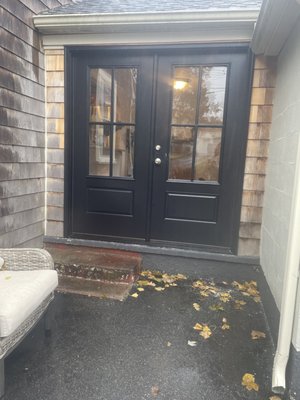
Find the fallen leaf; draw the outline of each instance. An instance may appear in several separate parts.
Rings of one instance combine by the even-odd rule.
[[[260,331],[252,330],[251,335],[252,339],[254,340],[263,339],[261,338],[266,338],[266,334],[265,333]]]
[[[220,296],[220,300],[225,303],[230,301],[231,297],[230,293],[221,293]]]
[[[139,287],[136,289],[140,292],[143,292],[144,290],[144,288],[140,287]]]
[[[280,400],[282,399],[278,396],[277,395],[269,397],[269,400]]]
[[[169,347],[171,346],[171,342],[168,341],[167,344],[168,348]]]
[[[196,323],[194,327],[192,328],[195,330],[202,331],[203,327],[200,323]]]
[[[166,289],[163,287],[155,287],[154,289],[157,291],[163,291]]]
[[[190,341],[189,339],[188,344],[189,346],[193,347],[197,346],[197,342],[195,341]]]
[[[224,330],[229,330],[230,328],[229,324],[228,323],[226,318],[224,318],[223,317],[222,322],[223,323],[221,329]]]
[[[255,382],[255,378],[253,374],[247,373],[243,375],[242,381],[242,385],[245,386],[246,389],[250,391],[253,390],[258,391],[259,389],[259,385]]]
[[[137,283],[137,285],[142,286],[151,286],[155,287],[156,285],[155,283],[147,280],[138,280]]]
[[[175,283],[170,283],[170,287],[171,286],[175,287],[179,285]]]
[[[140,295],[138,293],[134,293],[130,295],[132,296],[130,297],[136,298]]]
[[[206,325],[204,325],[202,331],[200,333],[200,337],[201,335],[204,339],[208,339],[211,335],[212,333],[210,328]]]
[[[234,309],[239,310],[243,310],[243,306],[247,304],[245,301],[241,300],[236,300],[234,305]]]
[[[196,311],[200,311],[201,307],[198,303],[193,303],[193,306]]]
[[[151,389],[151,392],[152,396],[157,397],[159,393],[159,388],[157,386],[153,386]]]
[[[220,304],[218,304],[220,303],[209,306],[209,309],[213,311],[224,311],[224,307]]]

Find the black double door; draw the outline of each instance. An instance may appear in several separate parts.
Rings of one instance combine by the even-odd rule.
[[[69,127],[71,134],[67,143],[70,159],[68,215],[66,221],[67,235],[77,237],[112,240],[149,241],[188,243],[212,247],[222,251],[234,251],[237,239],[246,136],[247,108],[249,84],[249,53],[247,47],[232,48],[120,49],[107,49],[70,51],[69,62]]]

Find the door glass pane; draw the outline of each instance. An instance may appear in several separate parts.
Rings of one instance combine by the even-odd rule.
[[[169,179],[184,179],[188,180],[192,179],[192,165],[193,143],[193,129],[186,127],[173,127],[171,134],[170,156],[169,167]]]
[[[198,87],[199,71],[199,67],[177,67],[174,69],[173,90],[172,119],[172,124],[195,124],[196,112],[197,95]]]
[[[89,174],[94,175],[109,176],[110,172],[110,127],[101,125],[91,125],[89,132]]]
[[[91,69],[90,76],[90,122],[107,122],[111,120],[111,104],[112,72],[110,69]]]
[[[222,124],[223,122],[224,105],[225,95],[226,81],[227,67],[203,67],[202,72],[200,105],[199,122],[201,124]]]
[[[195,164],[195,180],[208,181],[218,181],[221,145],[222,129],[220,128],[198,128],[197,139],[196,151]]]
[[[134,127],[130,126],[114,126],[113,161],[113,176],[132,177],[133,175],[134,151],[134,135],[135,131]]]
[[[114,69],[114,75],[115,109],[114,122],[123,123],[135,123],[136,96],[137,70],[136,68],[124,68],[120,69]]]

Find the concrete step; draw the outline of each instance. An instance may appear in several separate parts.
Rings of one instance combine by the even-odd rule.
[[[118,250],[81,246],[51,243],[45,243],[45,248],[53,257],[56,269],[59,275],[59,291],[81,294],[92,296],[110,298],[122,300],[128,293],[133,283],[137,278],[141,271],[142,258],[140,254],[136,253]]]

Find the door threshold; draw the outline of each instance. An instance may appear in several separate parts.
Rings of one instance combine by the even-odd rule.
[[[247,256],[240,256],[231,254],[215,253],[208,251],[186,248],[165,247],[165,246],[142,244],[127,243],[108,241],[102,241],[86,239],[70,238],[61,237],[45,236],[44,239],[44,243],[57,243],[80,246],[95,247],[136,252],[146,254],[152,254],[170,256],[199,259],[202,260],[218,261],[232,263],[236,263],[254,265],[260,265],[259,257]]]

